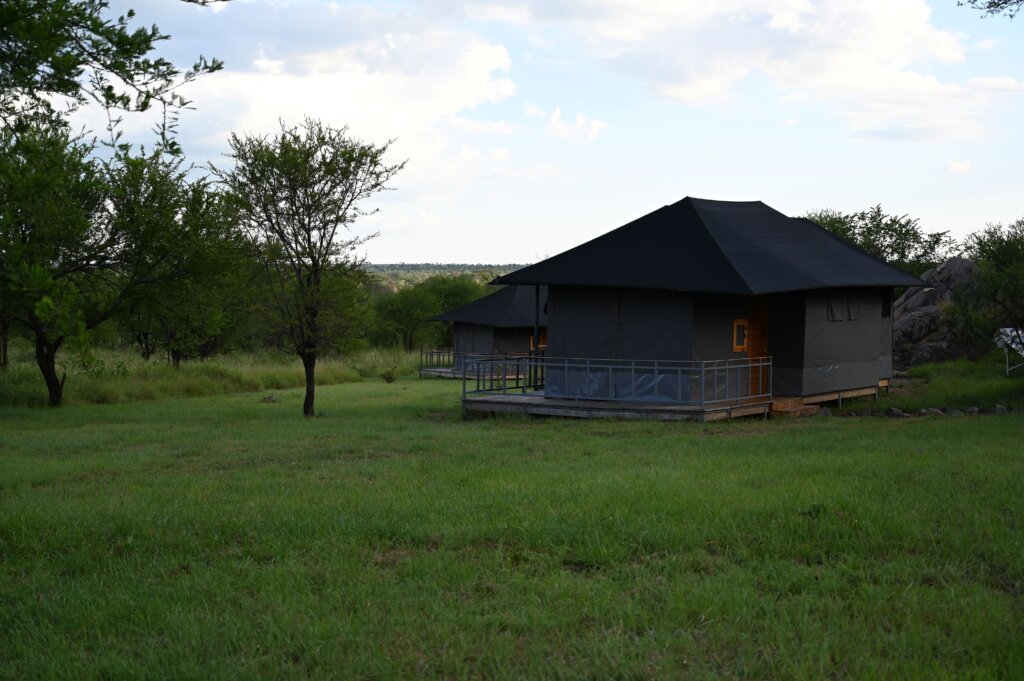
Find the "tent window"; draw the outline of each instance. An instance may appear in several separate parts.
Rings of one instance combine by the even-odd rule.
[[[846,302],[845,296],[833,295],[829,297],[827,308],[827,318],[829,322],[834,322],[845,321],[847,317]]]
[[[861,308],[859,299],[849,295],[847,298],[847,320],[857,320],[861,319]]]
[[[732,348],[734,352],[741,352],[747,350],[747,333],[748,319],[735,319],[733,322]]]
[[[861,307],[860,302],[856,297],[848,295],[838,295],[834,294],[829,297],[827,305],[828,321],[833,322],[849,321],[861,319]]]

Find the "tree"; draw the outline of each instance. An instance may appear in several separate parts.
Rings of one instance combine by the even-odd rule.
[[[378,299],[375,304],[378,328],[382,336],[389,339],[388,345],[396,344],[407,352],[415,350],[430,317],[442,311],[435,297],[421,285],[415,285]]]
[[[957,320],[978,339],[987,346],[997,329],[1007,327],[1024,330],[1024,217],[1007,226],[996,224],[970,235],[965,242],[965,256],[972,260],[978,268],[972,283],[956,302],[954,313]]]
[[[92,279],[108,267],[110,243],[97,227],[106,195],[98,166],[88,158],[91,148],[69,137],[64,130],[32,129],[15,134],[10,128],[0,132],[0,269],[5,287],[4,302],[8,315],[34,338],[36,359],[48,389],[50,405],[59,406],[65,381],[56,374],[56,353],[68,338],[83,335],[87,317],[105,289],[102,278]]]
[[[405,287],[394,293],[381,296],[375,303],[377,318],[377,339],[387,344],[396,343],[408,352],[415,350],[418,344],[426,343],[435,347],[452,347],[451,327],[448,323],[431,322],[430,318],[448,310],[463,306],[487,294],[487,287],[479,282],[472,274],[441,274],[429,277],[420,283]]]
[[[811,212],[806,217],[832,233],[854,244],[875,257],[917,276],[944,261],[948,256],[954,244],[947,232],[926,233],[919,227],[917,219],[901,216],[885,214],[879,204],[868,210],[851,214],[845,214],[828,209]]]
[[[188,183],[179,161],[156,158],[151,159],[148,177],[152,180],[166,179],[170,187],[159,215],[165,231],[177,236],[168,246],[171,252],[164,262],[161,272],[154,273],[152,284],[135,292],[122,309],[118,320],[147,359],[159,349],[165,352],[176,369],[183,359],[212,356],[224,346],[244,311],[248,298],[250,263],[224,197],[214,190],[206,179]]]
[[[88,333],[114,315],[144,288],[178,276],[181,268],[174,263],[182,237],[175,215],[180,173],[177,162],[160,156],[132,157],[118,155],[106,165],[91,158],[92,147],[71,136],[63,126],[43,126],[15,131],[7,127],[0,132],[0,277],[5,282],[4,303],[12,319],[34,339],[36,360],[45,382],[51,407],[61,405],[66,374],[57,375],[56,353],[68,342],[85,342]]]
[[[177,90],[183,84],[202,74],[222,69],[222,62],[200,56],[190,69],[182,71],[166,59],[150,56],[158,42],[168,39],[156,26],[132,29],[133,10],[113,20],[103,17],[109,9],[109,0],[5,0],[0,6],[0,120],[7,126],[22,126],[28,121],[58,114],[53,104],[60,101],[68,112],[92,99],[111,110],[144,111],[156,104],[164,108],[165,117],[159,133],[167,148],[177,149],[171,136],[175,122],[174,112],[189,105]],[[184,0],[193,4],[208,4],[209,0]]]
[[[1024,0],[963,0],[956,3],[961,6],[966,5],[974,9],[979,10],[988,15],[996,15],[1004,13],[1011,18],[1014,18],[1024,5]]]
[[[357,219],[376,211],[363,211],[359,202],[383,190],[404,164],[387,165],[384,158],[392,142],[377,146],[350,138],[347,127],[336,129],[308,117],[300,127],[286,127],[282,121],[280,134],[269,137],[231,135],[230,144],[234,168],[213,171],[228,191],[242,226],[265,271],[270,316],[285,328],[289,349],[299,356],[304,366],[306,387],[303,414],[314,416],[315,368],[318,353],[333,341],[322,314],[329,306],[325,278],[355,276],[362,264],[354,249],[375,235],[340,238],[339,230],[348,230]]]

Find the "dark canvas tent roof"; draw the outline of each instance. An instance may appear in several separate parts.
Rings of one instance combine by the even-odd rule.
[[[432,318],[434,320],[468,323],[500,328],[533,327],[535,319],[535,294],[533,286],[507,286],[493,293],[461,307],[454,309]],[[544,307],[547,300],[547,286],[541,286],[540,297],[540,314],[539,323],[543,326],[547,322]]]
[[[834,287],[885,286],[921,286],[925,283],[879,260],[806,219],[788,217],[761,202],[727,202],[687,197],[565,252],[496,279],[496,283],[601,286],[749,295]]]

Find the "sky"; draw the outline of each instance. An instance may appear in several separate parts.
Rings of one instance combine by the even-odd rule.
[[[986,17],[951,0],[584,0],[332,2],[317,0],[237,0],[207,8],[166,0],[113,0],[111,13],[135,9],[139,25],[155,24],[171,37],[158,53],[185,67],[200,54],[224,60],[224,70],[198,79],[183,91],[195,108],[181,115],[178,138],[191,163],[228,167],[229,135],[266,135],[311,116],[376,145],[391,141],[390,162],[408,161],[387,191],[362,206],[380,211],[351,225],[353,235],[380,233],[363,247],[369,262],[530,263],[558,253],[686,196],[723,200],[759,200],[792,217],[823,208],[855,213],[880,203],[885,212],[918,218],[921,228],[961,237],[986,225],[1024,218],[1024,125],[1024,18]],[[125,119],[129,138],[152,144],[151,120],[139,115]],[[101,131],[99,113],[89,109],[78,116],[83,125]]]

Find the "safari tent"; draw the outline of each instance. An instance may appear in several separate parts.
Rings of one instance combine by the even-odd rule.
[[[615,399],[638,402],[706,403],[755,396],[812,396],[877,386],[892,375],[892,288],[923,285],[921,281],[875,258],[806,219],[791,218],[760,202],[715,201],[687,197],[565,252],[498,278],[496,284],[548,287],[548,342],[543,393],[546,398]]]
[[[421,352],[420,375],[453,378],[461,375],[466,358],[504,357],[526,355],[543,350],[546,344],[546,318],[547,288],[542,286],[505,286],[495,292],[461,307],[453,309],[432,318],[432,320],[451,322],[452,328],[453,348],[446,350],[426,350]]]
[[[539,346],[545,345],[547,316],[544,310],[547,300],[547,287],[521,286],[506,286],[495,292],[461,307],[437,315],[433,320],[452,322],[453,328],[453,349],[456,355],[482,355],[520,353],[527,353],[535,349],[534,332],[538,333]]]

